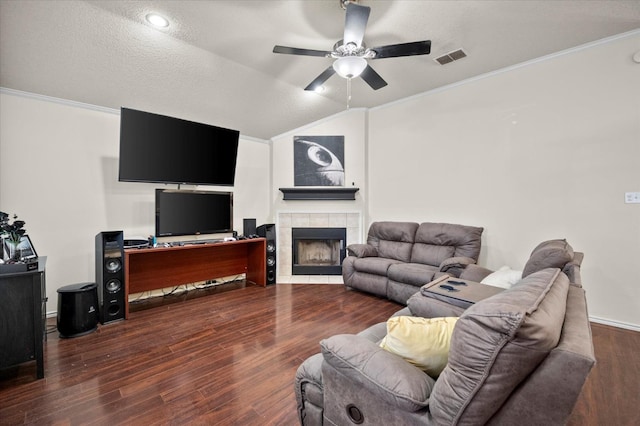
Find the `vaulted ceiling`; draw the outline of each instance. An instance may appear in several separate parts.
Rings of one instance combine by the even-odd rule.
[[[347,81],[336,75],[327,80],[324,93],[305,92],[303,88],[332,63],[330,58],[272,54],[274,44],[328,51],[342,38],[345,14],[340,0],[122,1],[0,0],[0,87],[9,88],[111,108],[129,107],[237,129],[244,135],[265,139],[344,110],[347,106]],[[577,46],[640,28],[640,0],[545,0],[477,1],[361,0],[357,3],[372,8],[364,40],[368,47],[431,39],[431,55],[371,60],[371,65],[389,84],[375,92],[360,79],[353,79],[350,107],[374,107]],[[434,58],[462,47],[468,57],[442,66]],[[167,29],[155,29],[144,20],[149,12],[157,12],[171,21]]]

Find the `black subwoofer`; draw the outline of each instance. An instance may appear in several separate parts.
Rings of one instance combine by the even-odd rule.
[[[265,224],[257,227],[257,232],[258,236],[266,238],[267,242],[266,255],[266,280],[268,285],[275,284],[277,275],[276,272],[276,229],[275,224]]]
[[[96,235],[96,248],[95,252],[96,256],[96,283],[98,287],[99,314],[100,322],[104,324],[124,319],[125,315],[124,261],[124,250],[123,231],[113,231],[109,232],[102,232]]]
[[[97,287],[95,283],[80,283],[62,287],[57,290],[58,296],[57,327],[60,337],[64,338],[81,336],[97,330],[99,307],[97,293]]]

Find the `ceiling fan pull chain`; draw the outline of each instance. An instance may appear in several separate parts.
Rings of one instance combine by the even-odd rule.
[[[351,78],[347,78],[347,111],[350,107],[351,95]]]

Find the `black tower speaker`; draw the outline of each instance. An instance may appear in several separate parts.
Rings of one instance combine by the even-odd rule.
[[[276,283],[276,231],[275,224],[265,224],[257,227],[257,235],[266,238],[267,242],[266,265],[266,275],[267,285],[274,284]]]
[[[125,315],[124,261],[124,252],[123,231],[113,231],[111,232],[102,232],[96,235],[95,241],[96,243],[96,264],[95,268],[96,274],[96,283],[98,287],[99,319],[102,324],[124,319]]]
[[[247,218],[243,219],[243,236],[248,237],[256,235],[256,219],[254,218]]]

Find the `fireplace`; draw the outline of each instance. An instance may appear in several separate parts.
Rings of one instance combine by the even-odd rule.
[[[341,275],[342,271],[342,262],[345,256],[346,228],[292,228],[292,275]]]

